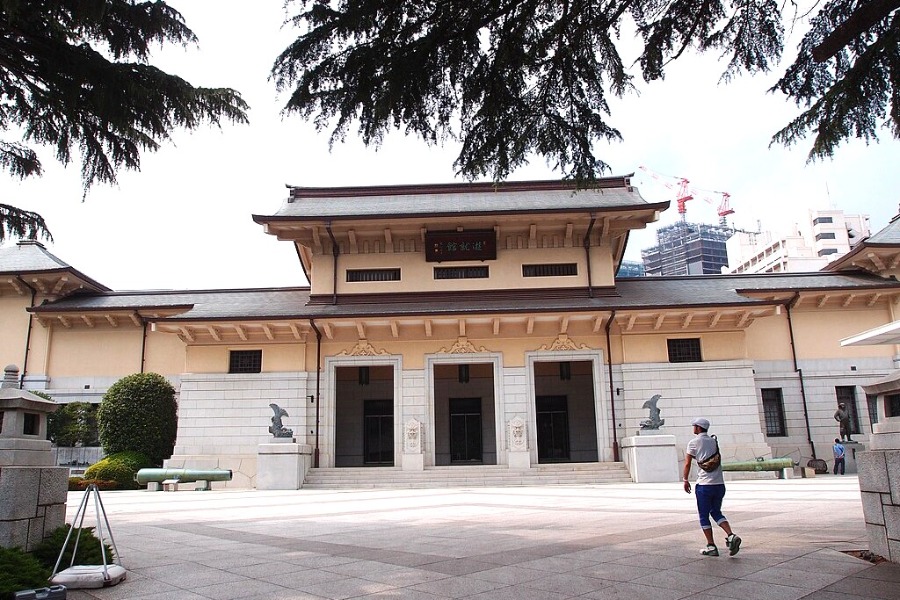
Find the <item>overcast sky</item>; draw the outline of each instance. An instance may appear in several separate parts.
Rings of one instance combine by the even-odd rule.
[[[20,183],[0,175],[0,202],[37,211],[45,217],[56,241],[46,244],[50,251],[83,273],[116,290],[234,288],[307,285],[291,243],[277,241],[251,220],[251,214],[274,214],[288,193],[284,185],[329,186],[459,182],[452,170],[456,147],[434,148],[396,133],[380,149],[366,148],[352,136],[329,152],[328,135],[296,117],[281,118],[282,103],[268,77],[274,58],[298,33],[284,28],[280,0],[248,4],[231,0],[212,2],[172,0],[201,41],[199,48],[171,49],[156,54],[152,63],[197,85],[237,88],[251,106],[250,125],[204,128],[193,133],[180,132],[160,152],[144,155],[141,172],[122,172],[118,187],[96,186],[82,203],[78,164],[63,169],[54,162],[51,151],[40,152],[47,171],[43,178]],[[781,96],[766,93],[782,72],[743,78],[726,85],[717,83],[722,67],[711,57],[681,59],[670,67],[665,81],[641,86],[640,92],[612,102],[611,122],[624,136],[623,143],[597,145],[596,153],[611,166],[613,176],[636,172],[642,196],[649,201],[673,201],[660,225],[677,220],[673,191],[638,170],[641,164],[660,174],[688,178],[694,187],[731,193],[732,225],[787,233],[809,208],[835,208],[870,215],[873,233],[883,227],[898,211],[900,200],[900,145],[885,129],[880,144],[847,143],[830,162],[806,164],[809,142],[791,149],[768,147],[770,136],[799,112]],[[688,221],[716,223],[715,205],[695,200],[687,204]],[[559,178],[538,158],[512,176],[515,180]],[[632,235],[626,258],[639,259],[641,249],[654,244],[653,228]],[[796,47],[799,34],[788,39],[788,49]]]

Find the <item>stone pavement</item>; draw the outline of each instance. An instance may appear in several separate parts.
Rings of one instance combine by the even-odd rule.
[[[729,482],[724,511],[744,541],[739,555],[728,558],[721,529],[715,535],[724,556],[713,558],[699,555],[704,539],[697,523],[694,496],[685,494],[680,483],[666,484],[333,491],[256,491],[102,492],[101,496],[128,577],[117,586],[95,590],[68,590],[69,600],[202,600],[207,599],[282,600],[356,598],[550,600],[567,598],[653,600],[738,598],[742,600],[827,600],[900,599],[900,564],[873,564],[842,552],[868,549],[856,476],[825,476],[808,479]],[[70,518],[81,500],[81,493],[71,493],[68,502]]]

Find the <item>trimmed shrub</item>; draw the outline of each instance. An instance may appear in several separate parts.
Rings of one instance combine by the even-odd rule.
[[[71,537],[60,562],[60,570],[66,569],[71,565],[104,565],[101,547],[101,540],[94,535],[95,527],[84,527],[80,529],[76,527],[72,529]],[[50,535],[32,550],[31,554],[45,567],[52,570],[55,565],[67,536],[69,532],[69,526],[62,526],[52,531]],[[104,544],[106,551],[106,564],[112,564],[115,557],[112,549],[108,544]],[[77,552],[74,563],[72,559],[72,554],[75,547],[75,540],[79,534]]]
[[[11,549],[0,546],[0,600],[12,600],[15,596],[15,592],[24,590],[44,588],[50,585],[48,581],[52,567],[48,569],[35,557],[19,549]]]
[[[138,485],[133,478],[139,469],[152,466],[148,457],[137,452],[130,451],[109,455],[88,468],[84,473],[85,489],[89,483],[106,482],[116,482],[116,489],[138,489]],[[98,483],[98,487],[103,488]]]
[[[68,491],[85,491],[90,484],[96,484],[99,489],[104,491],[121,489],[117,481],[96,480],[98,479],[87,480],[81,477],[70,477],[68,481]]]
[[[105,395],[98,410],[98,417],[101,445],[108,455],[129,451],[139,452],[149,457],[152,466],[161,466],[163,461],[171,456],[174,449],[177,430],[177,406],[174,387],[161,375],[155,373],[132,374],[121,379],[111,386]]]

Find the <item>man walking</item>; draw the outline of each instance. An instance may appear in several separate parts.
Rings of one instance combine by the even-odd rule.
[[[718,548],[715,544],[710,516],[726,533],[726,545],[732,557],[738,553],[742,540],[732,530],[728,521],[721,511],[721,506],[726,491],[717,440],[707,434],[711,423],[705,418],[696,418],[692,422],[694,438],[688,443],[683,472],[683,485],[686,493],[691,494],[691,485],[689,479],[692,461],[697,460],[699,468],[696,483],[696,497],[701,527],[706,538],[707,546],[700,552],[706,556],[719,556]],[[714,459],[718,454],[719,460],[708,463],[708,459]]]
[[[841,442],[841,440],[836,438],[834,441],[833,450],[834,461],[833,474],[837,475],[840,469],[840,475],[845,475],[845,448]]]

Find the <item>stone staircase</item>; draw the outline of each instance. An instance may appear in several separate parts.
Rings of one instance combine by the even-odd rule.
[[[424,471],[404,471],[398,467],[366,467],[310,468],[302,488],[307,489],[372,489],[527,486],[566,485],[591,485],[632,482],[630,475],[623,462],[601,463],[570,463],[534,465],[530,470],[512,470],[502,465],[454,466],[427,467]]]

